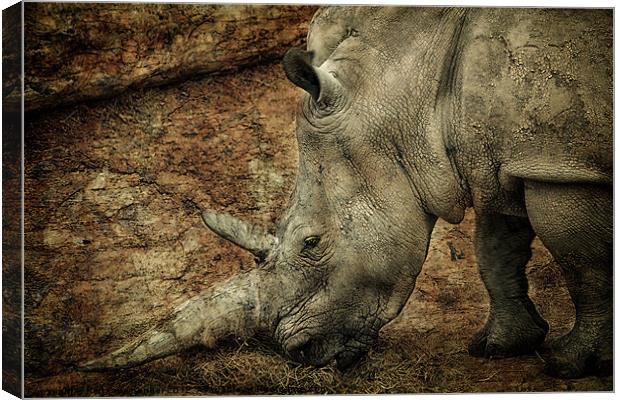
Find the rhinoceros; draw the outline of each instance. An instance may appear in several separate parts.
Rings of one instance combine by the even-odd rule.
[[[531,255],[531,242],[537,234],[562,268],[577,315],[571,332],[549,345],[545,372],[563,378],[610,372],[612,364],[612,106],[612,14],[610,10],[329,7],[318,10],[310,25],[306,50],[291,48],[282,59],[287,78],[303,90],[296,117],[296,134],[299,150],[297,179],[290,200],[274,230],[250,225],[232,216],[205,210],[201,217],[211,230],[254,254],[259,267],[240,274],[186,302],[160,324],[121,349],[82,365],[85,370],[127,368],[200,344],[213,348],[222,338],[267,333],[279,344],[284,354],[301,363],[321,366],[335,360],[339,368],[348,368],[366,353],[383,326],[397,316],[412,292],[428,250],[430,236],[438,217],[457,225],[468,207],[476,211],[475,247],[480,273],[491,302],[485,326],[473,338],[468,351],[474,356],[494,358],[530,354],[542,345],[550,328],[529,297],[525,267]]]

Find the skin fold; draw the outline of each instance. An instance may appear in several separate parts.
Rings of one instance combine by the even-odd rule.
[[[93,365],[116,368],[144,362],[198,342],[212,345],[226,335],[250,335],[259,329],[271,334],[288,356],[304,364],[323,365],[335,359],[342,369],[351,365],[371,347],[382,326],[397,316],[409,297],[426,256],[431,232],[438,217],[459,224],[467,207],[476,211],[476,250],[481,276],[492,302],[485,326],[474,337],[468,349],[473,356],[498,358],[530,353],[541,347],[549,328],[528,296],[525,267],[531,255],[530,243],[537,234],[563,269],[577,314],[575,326],[569,334],[549,346],[546,373],[568,379],[591,373],[609,374],[612,362],[612,13],[607,10],[486,9],[363,7],[330,7],[320,9],[311,21],[307,50],[291,49],[282,62],[288,78],[306,92],[298,106],[296,135],[300,153],[296,186],[273,234],[230,217],[205,211],[203,220],[212,230],[255,254],[259,265],[255,271],[235,278],[219,290],[227,296],[201,296],[189,317],[197,323],[184,340],[135,360],[109,355]],[[239,293],[245,305],[231,317],[215,319],[210,316],[238,301],[229,293]]]

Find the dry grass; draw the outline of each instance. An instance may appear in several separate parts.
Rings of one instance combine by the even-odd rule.
[[[577,380],[559,380],[542,375],[543,360],[536,355],[503,360],[482,360],[468,356],[457,333],[452,334],[458,341],[447,342],[445,327],[441,327],[433,332],[408,334],[399,330],[388,330],[388,335],[383,335],[367,356],[352,369],[343,373],[331,365],[321,368],[302,366],[286,360],[264,341],[254,340],[239,344],[230,344],[214,352],[208,352],[196,349],[128,371],[88,374],[74,373],[33,382],[28,386],[34,389],[29,396],[91,396],[104,394],[108,396],[188,395],[327,394],[461,393],[490,392],[612,390],[612,379],[591,377]]]
[[[445,391],[445,382],[456,379],[461,373],[458,368],[448,368],[440,363],[425,363],[425,356],[419,355],[412,360],[407,353],[400,352],[398,348],[389,347],[390,343],[380,343],[353,369],[343,373],[331,365],[321,368],[302,366],[288,361],[262,342],[252,341],[235,347],[231,347],[208,354],[188,354],[177,356],[126,372],[93,374],[89,377],[76,373],[72,379],[53,382],[48,381],[32,382],[37,389],[32,395],[41,396],[85,396],[101,394],[100,381],[106,382],[106,395],[173,395],[186,394],[337,394],[358,393],[363,394],[436,392]]]

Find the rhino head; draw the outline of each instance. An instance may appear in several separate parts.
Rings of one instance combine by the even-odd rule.
[[[281,309],[275,329],[275,337],[289,356],[298,361],[320,366],[335,358],[341,367],[346,367],[364,353],[376,338],[381,327],[398,314],[411,293],[425,257],[430,233],[436,218],[424,212],[417,195],[405,177],[395,171],[391,157],[385,158],[363,141],[372,127],[362,114],[362,106],[354,104],[355,94],[352,88],[358,87],[358,81],[342,79],[328,63],[318,67],[312,65],[312,54],[294,48],[284,57],[284,68],[289,79],[307,92],[298,107],[296,135],[299,147],[299,164],[295,188],[287,208],[278,224],[275,242],[269,253],[276,273],[289,276],[296,293]]]
[[[427,252],[431,233],[438,214],[424,199],[433,196],[411,171],[426,173],[427,169],[416,171],[416,165],[409,164],[397,136],[406,130],[416,130],[419,126],[398,126],[412,121],[402,119],[387,100],[395,98],[390,88],[398,85],[398,77],[388,71],[375,83],[362,79],[366,72],[356,63],[334,55],[317,66],[312,53],[292,48],[283,59],[287,78],[306,92],[298,105],[296,135],[299,148],[299,162],[296,183],[287,207],[272,233],[227,215],[204,211],[202,219],[214,232],[255,254],[259,268],[242,274],[190,300],[159,326],[117,351],[83,365],[84,370],[97,370],[132,366],[173,353],[195,344],[215,345],[219,339],[232,335],[244,337],[263,330],[273,337],[287,356],[301,363],[322,366],[335,359],[339,368],[346,368],[366,353],[383,326],[398,315],[411,293]],[[420,124],[428,123],[426,119],[420,117]],[[460,218],[443,215],[447,220]]]
[[[370,129],[360,113],[356,119],[352,90],[329,67],[312,66],[312,53],[292,49],[284,57],[284,68],[289,79],[307,92],[299,104],[296,133],[299,147],[299,163],[296,183],[287,208],[280,219],[274,236],[232,218],[207,212],[203,214],[203,221],[215,232],[255,254],[264,270],[277,277],[278,288],[271,296],[272,307],[277,303],[271,323],[271,333],[287,355],[299,362],[320,366],[335,358],[340,367],[346,367],[364,353],[376,338],[381,327],[397,315],[410,295],[424,259],[430,234],[435,218],[424,212],[417,194],[404,177],[395,171],[391,160],[372,154],[366,143],[360,143],[360,131]]]

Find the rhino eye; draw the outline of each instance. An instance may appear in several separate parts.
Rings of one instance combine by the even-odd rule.
[[[320,240],[320,237],[318,236],[311,236],[304,239],[304,250],[311,249],[317,246]]]

